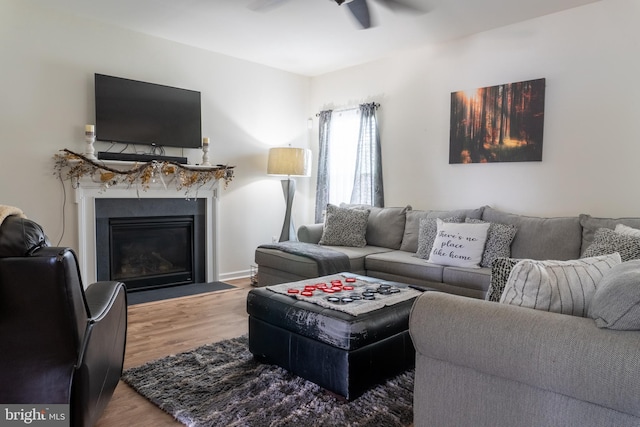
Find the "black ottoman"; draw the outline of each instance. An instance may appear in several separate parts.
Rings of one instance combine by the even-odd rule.
[[[250,291],[247,298],[247,311],[249,315],[249,349],[257,359],[283,367],[289,371],[349,400],[355,399],[371,387],[414,366],[415,352],[408,330],[408,319],[415,297],[398,303],[355,316],[304,301],[263,288],[257,288]],[[405,284],[378,280],[379,283],[391,284],[400,288],[407,288]],[[316,278],[311,283],[321,282],[323,278]],[[368,280],[376,280],[366,277],[356,276]]]

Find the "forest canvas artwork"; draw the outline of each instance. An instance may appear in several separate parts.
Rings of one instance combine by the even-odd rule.
[[[534,80],[505,84],[466,91],[452,92],[451,97],[451,116],[449,164],[470,163],[542,161],[545,87],[545,78]]]

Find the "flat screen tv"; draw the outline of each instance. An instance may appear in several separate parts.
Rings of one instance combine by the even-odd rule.
[[[201,92],[105,75],[95,73],[95,84],[96,139],[100,141],[174,147],[193,148],[201,147]]]

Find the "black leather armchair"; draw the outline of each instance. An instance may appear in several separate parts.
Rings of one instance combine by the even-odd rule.
[[[126,287],[118,282],[99,282],[91,285],[85,290],[82,284],[75,253],[69,248],[48,247],[46,237],[38,225],[28,220],[14,216],[6,218],[0,228],[0,404],[70,404],[71,426],[91,426],[95,424],[110,399],[122,373],[125,347],[127,320]]]

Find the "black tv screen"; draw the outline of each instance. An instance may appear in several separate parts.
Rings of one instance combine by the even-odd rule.
[[[95,73],[96,139],[100,141],[191,148],[201,147],[201,92],[99,74]]]

